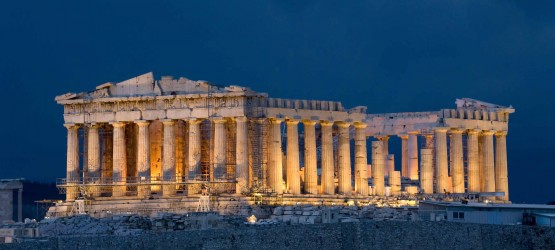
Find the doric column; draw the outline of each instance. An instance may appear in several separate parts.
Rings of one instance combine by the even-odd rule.
[[[374,187],[374,191],[375,195],[382,196],[384,195],[384,158],[383,151],[384,153],[383,146],[383,141],[372,141],[372,164],[371,168],[372,174],[372,183]]]
[[[215,119],[213,121],[215,126],[214,133],[214,140],[213,163],[213,173],[215,179],[226,179],[226,126],[227,120],[223,119]]]
[[[101,171],[100,150],[99,127],[97,124],[93,124],[88,128],[87,145],[87,173],[86,180],[84,180],[84,183],[91,184],[100,184]],[[100,191],[99,186],[94,185],[89,187],[90,194],[94,197],[98,197],[100,195]]]
[[[509,200],[508,180],[507,161],[506,143],[506,139],[507,131],[500,131],[495,134],[496,136],[496,145],[495,150],[496,148],[495,159],[495,187],[496,185],[495,192],[503,192],[506,194],[502,197],[498,197],[498,199],[505,201]]]
[[[310,194],[318,194],[318,188],[317,161],[316,146],[315,127],[316,121],[305,120],[303,121],[304,129],[304,145],[305,149],[304,168],[304,176],[305,174],[304,183],[304,189],[305,193]]]
[[[201,172],[201,137],[200,124],[203,120],[197,119],[187,121],[188,125],[188,167],[188,180],[201,180],[200,176]]]
[[[481,191],[480,184],[480,177],[479,160],[480,156],[478,148],[478,137],[479,131],[470,129],[472,130],[468,130],[467,139],[467,157],[468,161],[467,165],[468,177],[468,193],[478,193]]]
[[[388,178],[389,184],[389,185],[391,188],[391,195],[398,195],[400,194],[401,186],[401,176],[399,171],[391,171]]]
[[[88,144],[87,161],[88,177],[93,179],[89,180],[97,183],[97,180],[100,176],[100,144],[98,128],[98,124],[94,124],[89,127],[88,132]]]
[[[435,171],[437,175],[436,177],[437,183],[436,188],[436,193],[443,193],[450,190],[448,186],[448,169],[447,146],[447,134],[448,128],[437,128],[434,130],[435,142]]]
[[[378,135],[380,136],[375,136],[377,139],[383,142],[383,154],[384,164],[383,162],[384,170],[384,175],[389,175],[390,169],[389,171],[388,157],[389,153],[388,146],[389,136],[387,135]]]
[[[351,168],[350,149],[350,138],[349,133],[350,123],[344,122],[338,122],[337,124],[339,128],[339,166],[338,177],[339,181],[338,185],[340,194],[348,195],[352,194]]]
[[[451,152],[451,163],[452,183],[453,187],[452,188],[452,193],[464,193],[465,191],[464,175],[463,150],[462,136],[463,130],[457,129],[453,129],[449,132],[451,132],[451,144],[450,148]]]
[[[162,159],[163,181],[171,183],[176,181],[176,169],[175,165],[176,161],[175,154],[176,156],[175,137],[175,121],[171,120],[163,121],[163,145],[162,152],[163,150]],[[162,190],[164,198],[176,194],[175,185],[165,184]]]
[[[418,141],[417,132],[409,132],[408,135],[408,177],[412,180],[418,180],[419,178],[418,154]]]
[[[67,129],[67,147],[66,182],[67,187],[66,190],[66,201],[73,201],[77,198],[78,194],[78,190],[77,186],[79,183],[80,176],[79,171],[79,139],[78,134],[79,126],[72,124],[66,124],[64,125]]]
[[[401,152],[401,176],[404,177],[408,178],[409,177],[408,166],[409,159],[408,158],[408,135],[406,134],[402,134],[404,135],[399,135],[399,139],[400,138],[402,143],[401,144],[402,147]]]
[[[368,178],[367,171],[367,149],[365,129],[367,125],[361,122],[354,123],[355,131],[355,191],[359,194],[366,196],[369,194]]]
[[[127,165],[126,152],[125,129],[125,123],[121,122],[112,123],[113,129],[113,172],[112,174],[113,182],[116,186],[113,188],[113,192],[112,196],[116,197],[125,196],[126,188]]]
[[[286,124],[287,124],[287,149],[286,161],[287,159],[286,168],[286,180],[288,190],[292,194],[300,194],[300,187],[299,164],[299,154],[298,131],[298,121],[292,120],[287,120]]]
[[[480,130],[480,132],[478,136],[478,163],[480,186],[480,192],[485,192],[485,184],[484,165],[483,161],[484,149],[484,137]]]
[[[494,131],[483,131],[482,134],[484,138],[483,150],[483,154],[482,156],[483,160],[484,172],[484,192],[495,192],[495,187],[496,187],[495,183],[494,154],[494,150],[493,137]]]
[[[425,147],[428,148],[433,149],[434,147],[434,135],[432,134],[426,134],[424,135],[425,139]],[[433,158],[433,155],[432,156]]]
[[[137,165],[139,182],[138,191],[138,197],[145,197],[150,195],[150,148],[149,125],[149,121],[140,120],[135,122],[138,126],[137,154]]]
[[[428,148],[424,148],[420,150],[421,154],[421,162],[420,187],[421,191],[426,194],[431,194],[434,192],[433,187],[433,153],[432,155],[433,150]]]
[[[388,177],[390,173],[394,171],[395,171],[395,158],[393,154],[389,154],[387,155],[386,156],[386,163],[385,168],[386,174]]]
[[[281,138],[281,134],[280,125],[283,120],[279,119],[270,119],[270,134],[269,132],[270,139],[269,148],[270,150],[269,155],[268,178],[268,184],[276,193],[281,194],[283,193],[283,186],[282,155]]]
[[[322,192],[325,194],[335,194],[334,171],[334,160],[333,143],[332,132],[333,122],[325,121],[321,121],[321,129],[322,137],[321,141],[322,149],[322,155],[321,178]]]
[[[248,151],[248,136],[247,117],[238,117],[235,119],[236,123],[236,180],[237,180],[236,193],[239,194],[243,191],[248,191],[249,187],[248,185],[249,177]]]

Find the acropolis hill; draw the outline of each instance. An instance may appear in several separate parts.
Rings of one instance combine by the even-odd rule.
[[[207,82],[165,76],[156,81],[151,72],[119,83],[105,83],[88,92],[64,94],[56,97],[56,102],[64,107],[64,125],[67,129],[67,176],[58,181],[58,186],[66,195],[66,203],[56,208],[58,214],[68,213],[77,198],[87,200],[89,214],[105,210],[162,210],[195,207],[202,196],[217,197],[210,200],[249,205],[255,204],[318,203],[322,205],[344,203],[370,204],[378,200],[413,205],[422,199],[453,200],[465,198],[503,203],[509,202],[506,144],[509,116],[515,109],[467,98],[457,99],[455,107],[438,111],[370,114],[364,106],[346,108],[338,101],[271,98],[266,94],[235,85],[220,87]],[[389,139],[402,141],[401,166],[395,166],[394,155],[389,153]]]

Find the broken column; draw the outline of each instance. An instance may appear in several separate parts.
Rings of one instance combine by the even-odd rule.
[[[426,194],[430,194],[434,193],[433,185],[434,183],[433,176],[434,178],[433,172],[434,174],[433,165],[433,158],[432,149],[426,148],[424,148],[420,150],[421,154],[421,160],[420,167],[421,165],[420,182],[420,188],[422,192]]]
[[[418,180],[419,178],[418,154],[418,151],[417,132],[409,132],[408,135],[408,168],[407,166],[408,172],[408,177],[412,180]]]
[[[384,159],[383,152],[384,154],[383,145],[383,141],[372,141],[372,168],[371,166],[372,174],[372,183],[374,187],[374,191],[375,195],[382,196],[384,195]]]

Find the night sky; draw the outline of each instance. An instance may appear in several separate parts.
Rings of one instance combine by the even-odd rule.
[[[2,116],[1,123],[0,178],[22,177],[33,180],[52,181],[65,175],[66,130],[63,126],[62,107],[54,103],[54,97],[63,93],[93,90],[96,86],[109,81],[117,82],[151,71],[159,78],[163,75],[181,76],[196,80],[206,80],[221,85],[242,85],[274,97],[331,100],[341,101],[345,107],[367,106],[369,113],[429,111],[455,107],[455,98],[467,97],[502,105],[513,105],[517,112],[510,116],[509,134],[507,138],[510,194],[513,202],[544,203],[555,200],[555,104],[555,1],[348,1],[188,1],[155,1],[156,5],[133,1],[22,1],[4,2],[0,8],[0,77]]]

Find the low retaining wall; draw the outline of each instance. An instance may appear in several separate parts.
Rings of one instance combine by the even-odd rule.
[[[0,245],[0,249],[158,249],[173,249],[177,248],[190,249],[445,249],[555,249],[555,229],[542,227],[487,225],[444,222],[413,222],[375,221],[371,222],[299,225],[281,225],[252,226],[246,225],[233,228],[155,233],[147,233],[139,235],[121,236],[71,236],[52,238],[42,241],[26,242]]]

